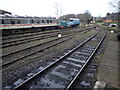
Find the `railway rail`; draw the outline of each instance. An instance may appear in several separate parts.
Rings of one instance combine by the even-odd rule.
[[[45,34],[50,33],[59,32],[61,30],[51,30],[53,31],[48,31],[40,32],[28,33],[21,34],[19,35],[15,35],[5,36],[0,39],[4,40],[12,39],[16,38],[27,37],[33,36],[41,34]]]
[[[47,31],[42,31],[30,33],[28,32],[18,35],[13,35],[5,36],[1,38],[0,37],[1,40],[5,40],[17,38],[26,37],[35,36],[41,34],[47,34],[57,32],[67,31],[68,29],[71,30],[76,29],[80,29],[77,27],[74,28],[62,29],[49,30]],[[88,29],[92,27],[90,26],[86,26],[88,27],[81,27],[81,29]],[[93,27],[94,27],[94,26],[93,25]],[[28,30],[29,30],[29,29],[28,28]]]
[[[15,62],[27,57],[28,57],[42,51],[53,46],[58,45],[58,44],[66,41],[72,38],[73,36],[71,35],[73,35],[77,32],[72,33],[67,35],[62,36],[61,38],[57,38],[49,41],[47,41],[43,43],[38,44],[33,46],[27,47],[19,50],[19,48],[17,51],[13,51],[9,53],[5,54],[2,56],[4,61],[3,62],[2,66],[4,67]],[[83,33],[87,32],[90,30],[86,31],[88,30],[84,31],[83,32]],[[28,52],[29,50],[30,53],[26,53],[26,49],[27,51]],[[25,53],[23,54],[22,55],[21,57],[21,52],[22,53]],[[57,42],[56,43],[57,40],[61,40]],[[48,45],[45,47],[45,46],[47,43]],[[39,47],[42,46],[42,48]],[[8,57],[9,57],[8,59],[7,57]],[[6,61],[6,57],[7,59]],[[66,38],[68,39],[65,39]],[[65,40],[62,40],[63,39]],[[14,58],[15,57],[17,58]]]
[[[70,33],[70,35],[66,35],[63,37],[62,37],[60,41],[56,41],[60,39],[60,38],[55,39],[41,44],[30,47],[23,49],[16,52],[11,53],[6,55],[6,57],[3,57],[3,60],[6,60],[4,59],[8,57],[9,54],[10,56],[8,59],[10,60],[7,60],[8,62],[2,64],[2,67],[4,67],[10,64],[12,64],[17,61],[22,60],[22,59],[30,56],[42,51],[49,48],[59,44],[68,40],[72,38],[71,35]],[[23,53],[25,54],[22,54],[22,57],[19,53],[18,55],[18,52],[21,53]],[[47,46],[45,46],[45,44],[50,44]],[[23,52],[26,52],[27,49],[27,52],[29,51],[29,53],[26,53]],[[13,55],[15,55],[11,57],[11,54]],[[14,58],[12,57],[16,56],[16,58]],[[44,46],[41,48],[39,47]]]
[[[28,33],[30,32],[18,35],[14,35],[6,36],[1,38],[2,40],[6,40],[11,39],[25,37],[29,37],[38,35],[43,34],[55,33],[56,32],[68,31],[68,29],[54,29],[56,30],[51,30],[40,32],[42,31],[38,32]],[[69,30],[78,29],[80,28],[77,27],[75,28],[69,28]],[[89,28],[89,27],[90,26],[86,27]]]
[[[40,35],[40,37],[36,36],[36,37],[32,37],[32,39],[30,39],[31,37],[28,38],[25,38],[25,40],[22,40],[22,41],[21,40],[20,41],[15,41],[14,39],[12,43],[9,43],[4,45],[2,45],[2,47],[6,47],[4,51],[4,48],[3,48],[3,54],[2,55],[3,57],[7,55],[12,54],[21,51],[22,49],[14,50],[17,46],[15,46],[15,47],[11,45],[19,45],[20,46],[20,45],[23,45],[24,46],[24,44],[28,43],[29,42],[35,41],[36,42],[36,40],[41,40],[46,38],[55,37],[58,35],[58,33],[57,34],[55,33],[51,35],[50,33],[49,35],[47,34],[47,35]],[[63,35],[71,34],[72,33],[82,32],[82,31],[87,32],[87,30],[85,31],[84,30],[77,30],[77,31],[68,31],[64,33],[64,32],[61,33]],[[10,47],[10,49],[9,49],[9,46],[12,46],[12,47]],[[13,42],[15,42],[13,43]],[[89,31],[89,30],[88,30]],[[9,40],[8,40],[9,41]],[[14,48],[13,47],[14,47]],[[13,48],[13,49],[12,48]],[[24,49],[24,48],[23,48]],[[12,51],[11,51],[12,50]]]
[[[12,86],[13,89],[28,88],[60,88],[69,89],[75,81],[78,76],[82,71],[94,54],[99,47],[102,42],[104,39],[106,35],[106,32],[101,30],[94,35],[93,35],[87,39],[79,45],[73,49],[66,53],[58,59],[57,59],[53,62],[46,66],[41,66],[38,72],[31,76],[32,77],[26,78],[27,79],[21,81],[21,83],[17,84]]]
[[[57,34],[62,33],[69,33],[71,32],[66,30],[61,32],[59,31],[51,32],[47,33],[49,32],[43,33],[39,33],[38,35],[38,33],[30,35],[26,35],[18,37],[13,37],[15,38],[3,40],[2,45],[3,43],[2,48],[4,48],[10,46],[16,45],[24,43],[33,41],[42,39],[51,37],[55,37]]]
[[[76,31],[80,32],[78,31],[84,31],[79,29],[71,30],[72,29],[69,30],[65,29],[63,30],[56,30],[53,32],[54,31],[49,32],[51,31],[48,32],[44,32],[40,33],[42,32],[38,33],[34,33],[30,35],[24,35],[16,36],[15,38],[15,36],[11,38],[10,37],[6,38],[3,38],[2,41],[2,48],[4,48],[10,46],[16,45],[24,43],[33,41],[42,39],[52,37],[53,36],[54,38],[57,34],[61,33],[62,34],[67,33],[78,32]],[[86,28],[86,29],[90,29],[88,28],[90,27]]]
[[[32,39],[32,40],[28,38],[27,40],[18,42],[16,40],[16,44],[15,42],[14,45],[18,44],[24,46],[24,44],[25,44],[32,41],[42,40],[43,39],[55,37],[58,38],[57,35],[59,34],[55,34],[51,35],[46,35],[46,38],[43,34],[40,38],[37,37]],[[1,56],[5,56],[10,54],[15,53],[19,51],[24,50],[22,49],[18,50],[20,49],[16,50],[11,51],[13,52],[5,52],[3,48],[3,55]],[[70,33],[71,32],[62,34],[62,36],[69,35],[72,33],[76,33],[77,32],[72,32]],[[15,48],[17,47],[11,46]],[[10,43],[9,45],[11,45]],[[13,45],[13,44],[12,43],[12,45]],[[7,46],[7,48],[8,48],[8,47]],[[11,48],[11,47],[10,46],[10,48]]]

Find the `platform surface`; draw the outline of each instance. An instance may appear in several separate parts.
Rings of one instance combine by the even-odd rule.
[[[120,45],[119,47],[120,43],[120,42],[116,41],[108,41],[107,46],[106,46],[104,54],[100,62],[100,65],[98,69],[98,80],[101,81],[102,81],[111,86],[116,88],[120,88],[120,83],[119,78],[120,80],[119,76],[120,78],[120,60],[118,59],[119,57],[120,49]]]

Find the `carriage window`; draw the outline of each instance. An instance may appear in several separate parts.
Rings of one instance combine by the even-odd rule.
[[[2,24],[5,24],[3,18],[2,20]]]
[[[1,23],[8,24],[9,24],[9,20],[7,19],[3,19],[3,22]]]
[[[47,20],[47,23],[49,23],[49,20]]]
[[[52,20],[50,20],[50,23],[52,23]]]
[[[20,24],[20,20],[19,19],[17,23]]]
[[[42,23],[44,23],[44,20],[42,20]]]
[[[31,20],[31,23],[34,23],[34,20]]]
[[[13,20],[11,20],[11,24],[15,24],[15,21]]]

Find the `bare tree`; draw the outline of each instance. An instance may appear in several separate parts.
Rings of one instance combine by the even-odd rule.
[[[84,14],[83,12],[83,17],[82,17],[84,22],[89,23],[90,22],[92,17],[90,11],[88,10],[86,10]]]
[[[109,5],[116,10],[113,12],[120,12],[120,1],[116,0],[113,1],[115,2],[109,2]]]
[[[62,16],[64,11],[63,10],[62,4],[61,4],[57,2],[55,2],[55,7],[54,5],[55,10],[55,14],[57,19],[61,16]]]
[[[59,8],[58,4],[59,6],[58,2],[55,2],[55,8],[54,6],[55,9],[55,13],[58,20]]]
[[[59,17],[63,15],[64,11],[63,7],[62,6],[61,4],[60,9],[60,16]]]
[[[61,18],[59,19],[68,20],[71,18],[77,18],[75,14],[67,14],[59,17]]]
[[[84,15],[86,13],[87,14],[91,14],[89,10],[85,10]]]

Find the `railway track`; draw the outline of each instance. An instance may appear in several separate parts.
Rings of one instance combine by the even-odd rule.
[[[3,37],[2,40],[14,39],[15,38],[28,37],[33,36],[41,34],[45,34],[49,33],[60,32],[60,30],[54,30],[50,31],[39,32],[35,33],[37,32],[33,33],[26,33],[18,35],[12,35]]]
[[[3,37],[2,40],[5,40],[17,38],[18,40],[18,38],[27,37],[35,36],[44,34],[48,34],[57,32],[61,33],[63,31],[68,31],[68,29],[55,29],[57,30],[52,30],[41,32],[30,33],[26,33],[18,35],[14,35],[8,36]],[[75,29],[75,30],[80,28],[69,28],[69,30],[71,30]],[[89,28],[89,27],[88,26],[88,28]]]
[[[27,32],[23,34],[17,35],[13,35],[7,36],[0,38],[1,40],[5,40],[17,38],[25,37],[29,37],[38,35],[43,34],[47,34],[57,32],[67,31],[68,29],[57,29],[53,30],[50,30],[41,32],[37,32],[31,33]],[[68,30],[78,29],[78,27],[76,28],[68,28],[70,29]],[[89,28],[90,28],[90,26],[86,27]],[[86,28],[81,28],[84,29]]]
[[[83,42],[79,45],[73,49],[66,53],[58,59],[57,59],[53,62],[46,66],[40,66],[39,70],[38,72],[33,74],[31,77],[27,78],[24,80],[19,81],[19,84],[17,81],[12,87],[13,89],[30,88],[60,88],[69,89],[71,86],[75,81],[78,76],[82,71],[94,54],[104,39],[106,35],[105,31],[99,31],[94,35],[90,37]],[[48,61],[47,63],[49,63]]]
[[[4,48],[10,46],[16,45],[24,43],[33,41],[42,39],[52,37],[53,36],[54,38],[57,34],[61,33],[62,34],[67,33],[78,32],[76,31],[80,32],[78,31],[83,31],[83,28],[82,30],[78,29],[73,29],[75,30],[70,29],[70,30],[65,29],[63,30],[56,30],[53,32],[54,31],[49,32],[51,31],[47,32],[37,33],[34,33],[30,35],[29,34],[25,35],[15,36],[10,38],[10,37],[3,38],[2,41],[2,48]],[[90,27],[85,28],[88,29],[90,29]]]
[[[19,45],[19,46],[21,45],[24,46],[24,44],[28,43],[29,42],[35,41],[35,43],[36,43],[37,40],[41,40],[46,38],[57,37],[58,33],[57,34],[56,33],[55,34],[49,35],[48,34],[45,37],[44,35],[41,36],[40,34],[40,37],[37,36],[36,38],[32,38],[31,40],[30,38],[26,38],[25,41],[24,40],[23,41],[20,40],[20,41],[16,41],[14,40],[15,42],[14,43],[8,43],[8,44],[3,45],[3,47],[5,46],[5,47],[8,47],[4,49],[4,47],[2,51],[3,51],[2,57],[24,50],[25,48],[22,47],[23,49],[19,49],[19,47],[18,48],[16,48],[17,46],[15,46],[15,47],[11,45]],[[72,32],[70,31],[71,32],[68,31],[64,33],[61,33],[63,36],[68,34],[68,35],[72,33],[79,33],[79,32],[88,32],[89,30],[88,31],[86,30],[87,31],[77,30],[77,31],[72,31]],[[8,46],[12,46],[12,47],[9,48]],[[15,50],[15,48],[17,49]],[[9,40],[8,40],[9,41]],[[35,44],[36,45],[36,44]],[[14,47],[14,48],[13,47]],[[13,48],[13,49],[12,49]]]
[[[30,33],[23,35],[25,34],[16,36],[15,35],[10,37],[3,37],[2,40],[3,40],[2,44],[4,45],[5,44],[11,43],[19,41],[21,41],[34,38],[39,37],[49,36],[49,35],[53,34],[57,33],[56,34],[60,33],[69,32],[73,32],[77,30],[80,30],[79,28],[74,28],[70,29],[69,30],[67,29],[58,30],[43,32],[41,32],[29,34]],[[85,29],[89,29],[92,27],[86,27],[88,28],[83,28]],[[81,29],[81,31],[82,30],[84,29]],[[3,47],[4,47],[5,46],[3,46]]]
[[[32,41],[43,40],[41,39],[53,38],[51,37],[55,38],[54,37],[58,38],[57,35],[58,34],[53,34],[55,35],[47,35],[45,38],[43,34],[41,38],[37,38],[31,39],[33,40],[28,39],[24,41],[19,41],[21,42],[17,41],[15,42],[17,43],[13,43],[16,45],[17,44],[24,46],[25,46],[25,45],[21,43],[25,43],[25,44]],[[5,56],[16,52],[23,50],[22,49],[18,50],[20,49],[13,50],[12,52],[8,52],[4,51],[4,48],[3,50],[3,55],[1,56]],[[72,32],[71,33],[64,33],[63,36],[71,34]],[[12,47],[9,47],[11,48],[14,47],[15,48],[17,47],[12,46]],[[73,32],[73,33],[77,33],[75,32]],[[9,45],[11,45],[10,43]],[[39,43],[38,42],[38,44],[39,44]]]
[[[5,54],[2,56],[4,61],[3,62],[2,67],[4,67],[15,62],[27,57],[28,57],[42,51],[53,46],[57,45],[70,39],[71,39],[76,32],[66,35],[62,36],[61,38],[57,38],[49,41],[47,41],[43,43],[42,43],[32,46],[21,49],[19,49],[15,51],[13,51],[9,53]],[[88,32],[87,30],[85,31],[83,31],[83,33]],[[61,41],[56,41],[59,40]],[[47,44],[48,44],[47,46],[46,44]],[[46,46],[45,48],[45,44]],[[66,38],[68,39],[65,39]]]
[[[27,36],[19,37],[21,38],[16,37],[18,38],[11,39],[3,40],[2,45],[3,43],[2,48],[3,48],[11,46],[20,44],[33,41],[38,40],[39,40],[46,38],[55,37],[58,35],[56,34],[62,33],[60,34],[65,34],[69,33],[68,34],[76,31],[70,31],[64,30],[66,31],[60,31],[62,32],[58,31],[53,32],[47,33],[49,32],[44,33],[31,35]],[[78,31],[80,31],[79,29]]]
[[[11,53],[6,55],[6,57],[3,57],[3,60],[6,60],[7,57],[10,57],[8,59],[10,60],[7,60],[8,62],[2,64],[2,66],[3,68],[10,64],[12,64],[17,61],[21,60],[25,58],[35,54],[39,52],[42,52],[44,50],[59,44],[68,40],[72,38],[72,35],[71,37],[72,34],[68,35],[66,35],[61,38],[58,38],[44,43],[40,44],[30,47],[20,50],[16,52]],[[57,41],[58,40],[60,41]]]

